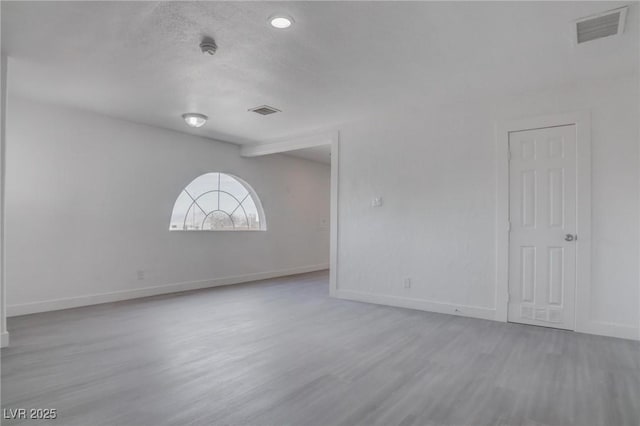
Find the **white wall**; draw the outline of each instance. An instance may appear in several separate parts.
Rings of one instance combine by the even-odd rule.
[[[494,319],[496,286],[495,267],[496,168],[495,123],[501,120],[588,109],[592,115],[592,299],[590,314],[593,333],[638,338],[639,310],[639,173],[639,105],[638,74],[598,82],[500,99],[489,99],[459,104],[412,108],[341,128],[339,207],[339,260],[338,295],[347,298]],[[382,195],[385,204],[379,208],[371,208],[371,198]],[[405,277],[412,278],[412,287],[406,290],[402,284]]]
[[[329,258],[329,230],[319,224],[329,218],[330,169],[325,165],[281,155],[242,159],[237,146],[70,109],[10,97],[8,112],[7,157],[7,302],[10,315],[138,296],[325,268]],[[196,176],[212,171],[230,172],[249,182],[260,196],[267,218],[267,232],[168,232],[171,208],[180,191]],[[137,280],[138,270],[145,271],[145,280]]]
[[[9,337],[6,326],[5,269],[5,240],[4,236],[5,222],[5,155],[6,119],[7,85],[8,57],[2,53],[0,56],[0,347],[4,347],[8,345]]]

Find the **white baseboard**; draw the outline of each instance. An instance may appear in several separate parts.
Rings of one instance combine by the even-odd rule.
[[[375,294],[364,292],[342,289],[338,289],[332,296],[338,298],[362,302],[406,308],[441,313],[491,320],[497,320],[495,316],[496,312],[495,309],[473,306],[459,305],[441,302],[437,302],[421,299],[417,299],[395,296]],[[589,321],[589,323],[575,331],[584,333],[604,336],[621,338],[635,340],[640,340],[640,329],[632,326],[621,324],[598,321]]]
[[[0,348],[7,347],[9,344],[9,333],[7,332],[2,332],[4,333],[0,333]]]
[[[576,331],[584,333],[591,334],[635,340],[640,340],[640,329],[629,325],[592,320]]]
[[[385,295],[342,289],[337,289],[335,293],[334,297],[362,302],[385,305],[441,313],[491,320],[495,320],[495,309],[475,306],[458,305],[442,302],[431,301],[423,299],[418,299],[396,296]]]
[[[242,283],[329,269],[329,264],[322,264],[299,267],[283,270],[248,274],[244,275],[207,280],[186,282],[128,290],[88,295],[11,305],[7,306],[7,317],[59,310],[91,305],[106,303],[152,296],[185,291]]]

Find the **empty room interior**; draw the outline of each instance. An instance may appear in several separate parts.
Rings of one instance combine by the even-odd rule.
[[[4,1],[0,2],[1,27],[0,170],[0,307],[2,424],[84,426],[232,425],[237,426],[640,426],[640,2],[628,1],[487,2],[303,1]]]

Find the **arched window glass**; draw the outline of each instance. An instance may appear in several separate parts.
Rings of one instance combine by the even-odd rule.
[[[248,184],[239,178],[228,174],[220,173],[207,173],[196,178],[182,191],[175,202],[171,217],[170,230],[181,230],[194,231],[199,230],[226,231],[249,230],[266,230],[264,215],[260,201],[255,192]]]

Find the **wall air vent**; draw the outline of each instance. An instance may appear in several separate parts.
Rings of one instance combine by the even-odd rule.
[[[623,34],[625,20],[628,8],[628,6],[624,7],[608,11],[595,15],[583,18],[576,21],[576,43],[580,44],[601,38]]]
[[[248,110],[262,115],[268,115],[276,113],[281,111],[273,107],[267,105],[264,105],[253,108],[252,108]]]

